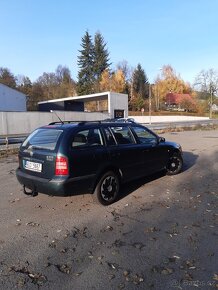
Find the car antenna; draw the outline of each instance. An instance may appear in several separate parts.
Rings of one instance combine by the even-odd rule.
[[[50,112],[55,114],[61,123],[64,124],[64,123],[55,111],[51,110],[50,111]]]

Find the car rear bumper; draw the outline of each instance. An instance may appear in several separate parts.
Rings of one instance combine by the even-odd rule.
[[[64,196],[75,195],[79,194],[90,193],[93,191],[94,181],[94,176],[87,176],[80,178],[77,177],[73,178],[65,177],[60,177],[53,179],[47,179],[34,176],[31,175],[22,171],[19,167],[16,171],[16,175],[18,180],[20,184],[25,185],[25,187],[36,192],[38,192],[50,195],[59,196]]]

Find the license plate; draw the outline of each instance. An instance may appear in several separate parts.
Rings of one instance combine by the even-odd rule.
[[[43,164],[34,162],[28,161],[24,161],[24,168],[31,171],[40,172],[42,171],[42,165]]]

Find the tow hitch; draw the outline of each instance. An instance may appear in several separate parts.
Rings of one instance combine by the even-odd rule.
[[[23,190],[24,194],[29,195],[33,197],[37,196],[38,194],[38,192],[33,190],[28,191],[27,192],[26,187],[27,186],[23,185]]]

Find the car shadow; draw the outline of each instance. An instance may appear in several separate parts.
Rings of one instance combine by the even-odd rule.
[[[199,156],[200,155],[195,154],[192,152],[184,151],[183,154],[183,160],[184,162],[183,167],[183,171],[187,171],[189,169],[193,166],[194,166]]]
[[[140,178],[130,182],[126,183],[122,185],[121,186],[119,198],[118,200],[120,200],[127,196],[136,190],[145,185],[155,180],[165,176],[167,171],[163,170],[162,171],[155,173],[151,175]],[[191,152],[185,152],[187,151],[183,152],[183,156],[184,162],[182,172],[189,170],[195,164],[197,159],[200,156]]]
[[[121,185],[120,193],[119,195],[119,199],[117,200],[120,200],[124,198],[130,194],[146,184],[151,182],[162,177],[166,175],[166,173],[165,171],[161,171],[161,172],[156,173],[148,176],[137,179],[133,181],[129,182],[126,183]]]

